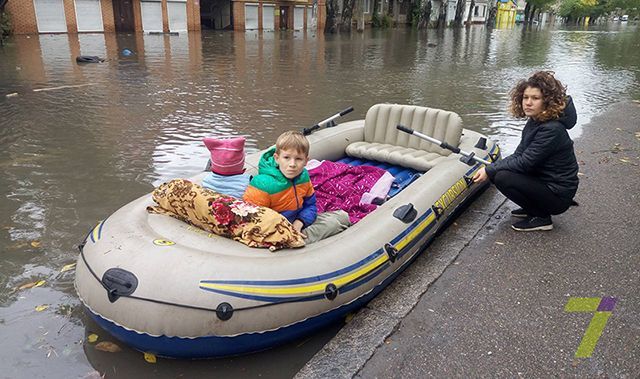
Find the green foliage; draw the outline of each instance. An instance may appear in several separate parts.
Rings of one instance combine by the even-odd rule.
[[[391,16],[387,14],[381,15],[374,14],[372,18],[372,23],[374,27],[384,28],[388,28],[389,27],[393,24],[393,20]]]
[[[560,0],[560,4],[558,12],[560,16],[566,17],[570,19],[577,19],[583,17],[589,16],[593,18],[608,14],[627,14],[632,15],[637,14],[640,9],[640,0]]]
[[[420,8],[419,3],[417,6],[413,6],[411,10],[411,24],[413,28],[417,27],[420,19]]]
[[[11,32],[11,22],[9,17],[7,13],[1,12],[0,15],[0,37],[2,37],[10,34]]]

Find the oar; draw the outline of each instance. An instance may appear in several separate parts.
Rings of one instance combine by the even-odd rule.
[[[309,128],[305,128],[303,129],[303,133],[305,136],[310,134],[314,131],[320,128],[321,126],[326,124],[327,126],[328,127],[332,121],[353,111],[355,109],[352,107],[350,107],[346,109],[322,121],[321,121]]]
[[[434,138],[406,127],[402,125],[397,125],[397,129],[425,140],[438,145],[443,148],[451,151],[454,153],[459,154],[465,157],[467,159],[460,159],[464,162],[468,164],[473,165],[472,161],[488,165],[492,163],[482,158],[477,157],[474,152],[469,153],[459,149],[458,147],[452,146],[446,142],[438,140]]]

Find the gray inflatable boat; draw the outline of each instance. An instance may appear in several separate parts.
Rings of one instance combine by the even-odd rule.
[[[96,322],[119,339],[139,350],[162,356],[196,358],[236,355],[268,348],[302,336],[336,321],[363,306],[395,278],[473,197],[488,184],[476,185],[470,180],[481,164],[460,162],[459,155],[397,129],[398,123],[489,161],[499,159],[499,147],[491,141],[478,144],[482,134],[462,128],[461,118],[452,112],[418,106],[379,104],[369,109],[365,120],[352,121],[316,131],[310,135],[310,158],[337,161],[343,159],[356,164],[379,163],[397,177],[409,177],[374,211],[340,234],[298,249],[284,249],[270,254],[268,250],[250,248],[238,242],[211,234],[168,216],[147,213],[146,208],[153,204],[150,193],[122,207],[90,231],[80,248],[75,284],[78,295]],[[245,167],[248,174],[256,174],[261,151],[247,157]],[[205,173],[190,179],[200,184]]]

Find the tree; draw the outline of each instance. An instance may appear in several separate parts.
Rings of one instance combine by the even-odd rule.
[[[428,28],[430,21],[432,9],[432,4],[431,0],[426,0],[420,9],[420,13],[419,17],[418,28],[421,29]]]
[[[338,29],[338,23],[337,19],[338,15],[338,0],[326,0],[326,8],[327,12],[325,24],[325,32],[330,33],[335,33]]]
[[[343,0],[343,7],[339,25],[340,32],[341,31],[347,32],[351,30],[352,21],[353,15],[353,10],[355,6],[355,0]]]
[[[492,28],[495,24],[497,9],[497,2],[492,0],[489,0],[488,4],[489,8],[487,15],[486,21],[486,25]]]
[[[440,6],[439,13],[437,23],[437,27],[438,29],[442,28],[446,26],[447,12],[447,4],[444,0]]]
[[[2,46],[4,42],[4,36],[9,34],[11,29],[10,25],[10,21],[8,16],[5,12],[4,10],[8,0],[0,0],[0,46]]]
[[[595,11],[597,4],[597,0],[563,0],[560,5],[559,12],[560,16],[566,17],[569,22],[577,22],[584,17],[590,16]]]
[[[464,15],[464,12],[466,4],[466,0],[457,0],[455,15],[454,20],[454,26],[458,27],[462,26],[462,19]]]

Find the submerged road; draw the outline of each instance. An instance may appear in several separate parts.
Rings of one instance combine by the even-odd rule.
[[[454,377],[550,377],[639,377],[640,373],[640,126],[640,101],[616,104],[585,126],[583,134],[575,143],[580,169],[580,186],[576,198],[580,205],[554,218],[554,230],[549,232],[515,232],[510,227],[510,210],[516,207],[492,187],[481,197],[418,258],[391,286],[364,308],[297,374],[297,378]]]

